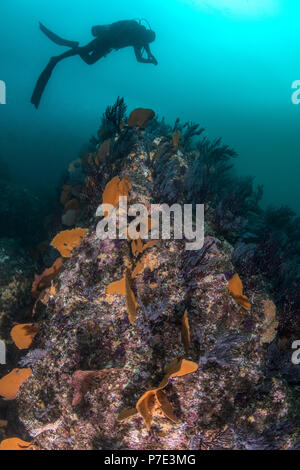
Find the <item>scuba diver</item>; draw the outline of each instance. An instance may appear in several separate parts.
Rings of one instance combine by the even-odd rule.
[[[139,22],[135,20],[126,20],[113,23],[109,25],[95,26],[92,29],[92,34],[95,38],[85,46],[80,47],[78,42],[63,39],[52,32],[40,23],[40,29],[49,39],[59,45],[68,47],[71,49],[60,55],[51,58],[48,64],[40,76],[38,80],[31,99],[31,103],[38,109],[42,95],[54,69],[58,62],[66,58],[78,55],[84,62],[90,65],[104,57],[113,50],[117,50],[130,46],[134,48],[135,55],[138,62],[158,65],[158,62],[151,52],[149,44],[155,41],[156,35],[151,29],[148,29]],[[147,58],[142,57],[145,50]]]

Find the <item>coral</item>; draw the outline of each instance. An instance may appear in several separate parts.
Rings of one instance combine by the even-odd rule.
[[[205,365],[211,363],[215,363],[222,367],[227,367],[237,365],[238,361],[234,356],[235,351],[242,345],[245,340],[245,335],[241,334],[232,333],[227,333],[218,337],[218,338],[214,347],[211,351],[205,353],[205,355],[200,358],[199,365]]]
[[[125,103],[123,98],[118,97],[114,105],[112,106],[108,106],[104,114],[103,114],[101,126],[98,135],[102,142],[110,138],[115,136],[120,130],[122,124],[126,119],[126,115],[125,117],[127,107]]]
[[[246,310],[250,310],[251,306],[251,305],[248,299],[244,294],[243,296],[243,285],[241,280],[238,274],[236,274],[229,280],[228,285],[228,287],[229,291],[239,305],[240,305]]]
[[[72,406],[76,406],[81,404],[88,389],[89,385],[91,381],[97,378],[106,373],[111,372],[110,368],[98,371],[84,371],[78,370],[72,375],[71,384],[74,389],[74,393],[72,402]]]
[[[13,400],[17,397],[19,389],[26,380],[30,377],[32,373],[31,369],[15,369],[11,372],[5,376],[0,379],[0,396],[8,400]]]
[[[34,349],[30,351],[29,351],[27,355],[20,359],[18,363],[19,366],[23,368],[25,367],[29,367],[31,368],[35,366],[37,362],[43,360],[47,355],[49,351],[48,350],[38,349]]]
[[[126,158],[131,151],[132,151],[137,140],[136,135],[133,129],[127,126],[121,131],[118,137],[112,140],[111,143],[110,153],[109,160],[110,163],[115,163],[120,161]]]
[[[261,200],[263,193],[262,185],[254,188],[253,178],[235,178],[228,174],[227,183],[232,189],[226,193],[221,194],[220,201],[217,205],[214,218],[214,222],[216,225],[218,231],[223,234],[227,234],[228,238],[233,239],[240,235],[249,229],[247,228],[252,225],[252,220],[255,215],[260,213],[259,202]]]
[[[278,320],[276,318],[276,307],[274,303],[270,300],[265,300],[263,303],[264,312],[265,318],[263,326],[263,332],[261,336],[261,342],[262,344],[267,343],[271,343],[274,339],[276,337],[277,331],[279,324]]]
[[[88,388],[88,386],[91,381],[99,376],[99,371],[82,371],[78,370],[73,374],[71,383],[74,389],[74,394],[72,402],[72,406],[76,406],[82,403],[85,394]]]
[[[155,114],[153,110],[150,109],[138,108],[131,113],[128,119],[128,124],[131,128],[132,127],[138,126],[144,129],[148,126],[149,122],[150,121],[154,118]]]
[[[183,127],[182,125],[182,129],[186,129],[182,136],[182,144],[186,151],[188,151],[191,149],[192,141],[194,137],[199,136],[204,132],[204,128],[200,128],[199,124],[191,123],[187,122]]]
[[[35,279],[32,286],[32,297],[37,298],[44,289],[50,286],[51,282],[54,280],[61,270],[62,268],[63,259],[61,258],[57,258],[57,259],[54,263],[50,268],[45,269],[41,275],[35,275]]]
[[[187,199],[192,202],[198,203],[213,202],[223,194],[223,191],[227,189],[228,173],[232,167],[231,159],[236,157],[236,152],[226,145],[223,145],[221,139],[211,142],[206,138],[202,138],[197,144],[197,152],[192,160],[189,164],[185,185],[187,193]]]
[[[169,204],[177,203],[183,199],[184,195],[184,181],[188,166],[186,160],[184,159],[179,151],[174,155],[174,147],[169,142],[164,144],[155,160],[154,172],[154,182],[159,198]]]
[[[61,232],[52,240],[51,245],[59,251],[62,257],[66,258],[70,258],[72,251],[75,247],[79,246],[82,240],[88,232],[88,229],[76,228],[76,229],[64,231]]]
[[[39,325],[35,323],[30,323],[32,324],[24,324],[16,325],[11,331],[11,336],[14,342],[18,349],[22,350],[23,349],[28,349],[31,345],[35,337],[39,330]]]

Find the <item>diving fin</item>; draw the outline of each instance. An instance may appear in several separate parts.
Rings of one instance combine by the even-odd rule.
[[[60,37],[52,32],[41,23],[39,23],[41,31],[52,41],[57,44],[63,46],[74,48],[78,47],[79,43],[75,41],[72,41],[66,40]]]
[[[57,63],[55,60],[51,59],[50,61],[44,70],[41,74],[37,82],[31,99],[31,103],[36,107],[36,110],[38,108],[44,91],[48,82]]]

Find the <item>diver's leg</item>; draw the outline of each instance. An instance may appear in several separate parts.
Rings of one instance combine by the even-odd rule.
[[[37,108],[38,108],[44,91],[48,82],[57,63],[66,58],[72,56],[79,55],[78,48],[72,49],[58,56],[51,58],[48,64],[40,76],[37,82],[31,99],[31,103]]]
[[[33,94],[31,98],[31,102],[36,108],[36,110],[39,106],[42,95],[50,78],[54,68],[56,64],[56,62],[51,59],[46,67],[41,74],[36,84]]]
[[[101,58],[102,54],[97,51],[94,50],[93,44],[89,44],[83,47],[77,47],[65,52],[65,53],[52,57],[52,61],[56,63],[57,63],[66,58],[78,55],[80,56],[82,60],[88,64],[92,64],[94,63]]]
[[[66,58],[74,56],[79,55],[84,62],[90,65],[94,64],[96,62],[101,58],[108,52],[102,45],[98,40],[93,40],[85,46],[81,47],[75,47],[64,53],[57,56],[55,56],[51,59],[57,63]]]
[[[106,55],[103,51],[94,51],[91,53],[89,53],[89,51],[84,50],[79,53],[79,54],[82,60],[89,65],[91,65],[95,63],[99,60]],[[83,49],[85,48],[81,48],[79,49]]]
[[[102,56],[95,56],[95,54],[90,54],[85,51],[84,51],[79,54],[81,58],[86,64],[91,65],[98,61],[101,57]]]
[[[74,48],[78,46],[80,44],[76,41],[70,41],[62,38],[55,34],[47,28],[40,22],[39,24],[40,26],[41,31],[51,40],[57,44],[63,46]]]
[[[102,52],[93,50],[93,42],[83,47],[77,47],[70,50],[58,56],[55,56],[51,58],[47,66],[44,70],[40,76],[38,80],[31,99],[31,103],[35,105],[36,109],[39,106],[42,95],[57,63],[66,58],[78,55],[88,64],[93,64],[103,56]],[[91,50],[93,52],[90,54]]]
[[[90,43],[83,47],[78,47],[77,50],[79,55],[83,61],[89,65],[92,65],[106,55],[109,51],[102,43],[99,39],[97,39],[90,42]]]
[[[78,55],[80,55],[80,49],[83,49],[79,47],[77,47],[72,49],[71,49],[68,51],[57,56],[53,56],[51,59],[52,62],[56,64],[62,60],[66,58]]]

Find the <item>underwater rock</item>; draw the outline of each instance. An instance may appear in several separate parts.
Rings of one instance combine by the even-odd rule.
[[[244,294],[248,298],[245,311],[229,292],[227,274],[236,272],[232,262],[233,247],[221,239],[209,228],[203,249],[194,253],[186,252],[184,240],[159,240],[157,244],[146,245],[148,239],[133,243],[128,240],[98,240],[95,229],[98,218],[94,217],[73,250],[69,250],[61,272],[55,280],[55,293],[49,297],[42,315],[35,317],[41,328],[35,340],[35,350],[48,353],[38,355],[32,376],[22,385],[16,401],[20,420],[36,448],[48,450],[81,449],[121,449],[138,450],[175,449],[182,450],[211,448],[220,449],[268,448],[280,431],[280,448],[287,448],[299,438],[293,418],[288,384],[280,374],[272,380],[265,374],[269,348],[260,341],[265,329],[265,302],[270,299],[260,286],[244,283]],[[156,171],[158,181],[162,181],[158,170],[159,161],[155,154],[164,155],[165,140],[157,140],[149,149],[140,130],[132,130],[136,133],[134,146],[126,157],[100,168],[102,190],[113,203],[121,181],[131,181],[126,187],[131,203],[140,203],[148,207],[162,194],[149,177]],[[169,374],[166,381],[166,368],[179,358],[194,364],[193,373],[183,376]],[[159,403],[146,402],[147,413],[136,414],[134,410],[148,391],[161,389],[155,398]],[[130,308],[126,293],[129,284],[136,303],[134,313]],[[62,252],[67,238],[65,233],[56,245]],[[141,415],[149,425],[151,420],[151,435],[147,429]],[[97,380],[78,381],[83,375]],[[119,289],[107,288],[117,283]],[[279,425],[290,420],[288,427]],[[240,282],[237,295],[242,295]],[[274,449],[279,447],[278,441],[272,445]],[[107,186],[115,176],[114,184]],[[77,395],[74,403],[74,388]],[[184,156],[177,155],[176,161]]]
[[[2,238],[0,241],[0,338],[3,339],[7,338],[9,334],[7,327],[12,321],[20,321],[31,304],[31,287],[33,279],[34,269],[32,262],[26,253],[14,239]]]

